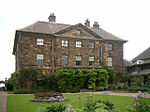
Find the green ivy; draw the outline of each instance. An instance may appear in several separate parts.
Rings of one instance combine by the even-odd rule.
[[[85,88],[95,90],[96,88],[100,90],[103,90],[108,89],[108,74],[106,70],[101,68],[95,69],[72,69],[66,68],[62,68],[57,70],[56,77],[58,81],[59,90],[62,92],[79,92],[81,88]]]
[[[24,68],[26,69],[21,69],[19,72],[18,78],[18,82],[20,87],[20,89],[35,89],[37,86],[37,79],[38,73],[36,69],[28,68]]]

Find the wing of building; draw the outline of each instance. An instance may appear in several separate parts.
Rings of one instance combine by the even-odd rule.
[[[117,37],[110,33],[109,33],[101,28],[97,22],[94,22],[94,26],[90,27],[90,21],[86,19],[85,24],[83,24],[79,23],[75,25],[71,25],[56,23],[56,17],[52,12],[48,19],[50,21],[48,22],[44,22],[38,21],[35,23],[19,30],[16,30],[13,52],[16,58],[16,71],[22,68],[31,67],[33,67],[39,69],[44,69],[52,71],[55,69],[63,67],[67,67],[88,68],[98,67],[102,61],[103,61],[108,64],[108,66],[112,67],[117,71],[119,72],[123,70],[123,44],[127,41]]]
[[[136,75],[142,75],[147,76],[145,75],[150,75],[150,47],[148,48],[136,57],[131,61],[132,63],[132,71],[133,73],[131,74]]]

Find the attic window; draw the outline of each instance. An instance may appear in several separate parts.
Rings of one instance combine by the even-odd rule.
[[[81,35],[81,31],[79,30],[77,30],[76,35],[79,36]]]

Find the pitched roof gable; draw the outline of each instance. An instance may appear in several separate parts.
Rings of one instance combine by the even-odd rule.
[[[132,66],[131,62],[127,61],[129,60],[124,59],[124,64],[127,68],[128,67]]]
[[[150,47],[148,48],[136,57],[133,59],[132,58],[132,62],[134,62],[138,60],[145,59],[146,59],[150,58]]]
[[[91,34],[95,37],[99,38],[103,38],[101,37],[94,32],[92,31],[87,27],[80,23],[79,23],[75,25],[74,25],[60,31],[55,33],[55,34],[59,34],[58,35],[69,31],[77,27],[81,27],[82,28],[86,31]]]

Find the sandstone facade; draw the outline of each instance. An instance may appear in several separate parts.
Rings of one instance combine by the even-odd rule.
[[[16,57],[16,71],[17,71],[22,68],[31,67],[33,67],[39,69],[46,70],[52,74],[54,74],[54,71],[58,68],[64,67],[83,68],[89,68],[98,67],[103,60],[107,64],[109,56],[111,58],[112,66],[109,66],[113,68],[118,72],[122,72],[123,68],[123,45],[126,41],[119,39],[113,35],[103,31],[102,29],[96,28],[98,29],[93,29],[81,24],[79,24],[72,26],[46,22],[38,22],[39,27],[42,29],[36,28],[38,26],[35,24],[31,26],[24,29],[18,30],[16,32],[14,47],[14,51],[13,52]],[[42,54],[43,56],[43,64],[41,65],[37,64],[37,54]],[[68,56],[67,61],[67,65],[62,65],[62,55],[66,55]],[[81,56],[81,63],[80,65],[76,65],[76,56]],[[94,57],[94,63],[91,65],[89,65],[89,57]],[[43,41],[43,45],[37,45],[37,39],[42,39]],[[63,40],[67,41],[68,43],[67,47],[61,45]],[[81,43],[81,47],[76,47],[76,41],[80,41]],[[95,43],[94,44],[94,48],[89,48],[89,42]],[[109,44],[111,44],[113,49],[109,50],[108,51]],[[50,28],[49,30],[47,29],[44,30],[44,28]],[[51,27],[45,27],[47,26],[45,25],[49,26]],[[102,37],[101,33],[103,33]],[[104,39],[108,37],[108,39]],[[56,30],[58,31],[53,31]]]

